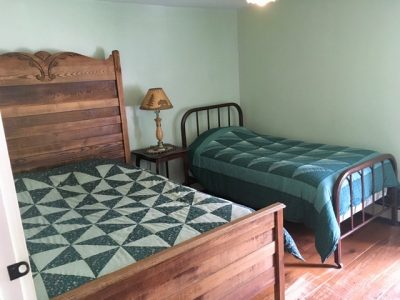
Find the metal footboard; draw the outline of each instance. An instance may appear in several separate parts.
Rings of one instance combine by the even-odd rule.
[[[397,166],[395,158],[389,154],[383,154],[374,158],[351,167],[340,174],[335,183],[333,191],[333,203],[335,206],[335,211],[338,224],[340,225],[345,222],[349,228],[345,232],[341,232],[341,236],[335,253],[335,262],[339,269],[342,267],[341,252],[341,240],[380,216],[385,212],[391,209],[392,211],[392,221],[395,225],[397,222],[397,188],[393,187],[387,188],[386,194],[384,183],[382,182],[382,189],[379,193],[383,196],[379,199],[376,198],[376,194],[374,190],[376,177],[374,166],[381,164],[382,174],[382,181],[385,179],[384,161],[389,161],[391,164],[395,173],[397,174]],[[365,195],[365,169],[371,169],[372,201],[369,205],[374,205],[380,199],[382,208],[377,212],[372,215],[366,212],[366,206],[365,200],[369,197]],[[340,221],[340,192],[344,183],[349,183],[350,197],[350,215],[349,220]],[[354,199],[353,184],[353,177],[357,173],[361,179],[361,211],[356,214],[353,211]]]

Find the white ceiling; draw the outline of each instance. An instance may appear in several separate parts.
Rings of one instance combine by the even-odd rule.
[[[182,6],[203,7],[208,7],[231,8],[238,8],[246,6],[246,0],[102,0],[100,1],[119,2],[125,2],[145,4],[159,5],[168,6]]]

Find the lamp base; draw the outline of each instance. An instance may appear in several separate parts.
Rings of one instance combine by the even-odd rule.
[[[165,152],[171,151],[176,147],[170,144],[160,144],[162,145],[158,145],[152,146],[147,149],[146,150],[147,153],[152,154],[159,154]]]

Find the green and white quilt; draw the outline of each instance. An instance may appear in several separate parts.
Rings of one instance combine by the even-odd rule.
[[[209,130],[198,137],[189,148],[191,171],[201,184],[209,191],[250,207],[258,209],[279,201],[286,205],[284,212],[285,220],[304,223],[310,228],[314,230],[316,247],[323,261],[332,254],[336,247],[340,236],[340,229],[337,223],[332,202],[332,192],[335,181],[342,171],[357,163],[376,157],[379,153],[369,150],[340,146],[312,143],[259,134],[242,127],[227,127]],[[394,171],[389,161],[385,161],[383,167],[380,163],[374,166],[374,179],[370,169],[365,169],[364,195],[368,197],[384,188],[397,186],[398,182]],[[350,210],[350,190],[347,181],[342,188],[340,196],[340,215],[344,214]],[[361,204],[362,192],[362,185],[360,175],[356,173],[353,177],[353,205]]]
[[[162,250],[175,245],[230,221],[253,212],[253,210],[219,198],[214,197],[174,183],[165,178],[146,171],[111,161],[89,161],[84,163],[66,166],[39,173],[20,174],[15,176],[15,182],[22,219],[38,299],[47,299],[61,294],[96,278],[112,272]]]

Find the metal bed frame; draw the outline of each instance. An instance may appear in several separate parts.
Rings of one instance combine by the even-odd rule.
[[[397,164],[395,158],[390,154],[381,154],[373,159],[357,164],[345,170],[340,174],[335,183],[333,189],[333,204],[338,224],[341,230],[341,235],[336,249],[334,253],[334,261],[338,269],[342,267],[342,247],[341,243],[342,239],[369,223],[387,211],[391,209],[392,222],[395,226],[398,222],[397,217],[397,187],[387,188],[386,193],[383,187],[381,193],[382,197],[377,200],[375,192],[372,195],[372,201],[369,205],[365,205],[366,198],[364,194],[365,174],[364,170],[370,168],[372,173],[372,185],[375,186],[375,173],[374,166],[377,164],[382,164],[382,172],[384,172],[383,163],[389,161],[397,175]],[[224,126],[231,126],[232,121],[231,114],[231,108],[235,109],[238,117],[238,125],[243,127],[243,113],[241,107],[236,103],[231,102],[219,104],[199,107],[190,109],[184,114],[181,120],[181,128],[182,146],[187,148],[188,144],[186,129],[186,125],[191,115],[195,114],[196,124],[196,132],[198,137],[200,135],[199,116],[200,112],[206,112],[207,120],[207,130],[212,128],[210,121],[210,111],[217,110],[218,128],[222,127],[221,116],[222,111],[228,114],[228,123]],[[340,191],[343,185],[347,180],[350,190],[350,204],[353,208],[353,185],[352,178],[357,172],[361,178],[362,195],[361,210],[353,213],[353,209],[350,209],[350,217],[345,220],[340,221]],[[371,205],[375,204],[379,200],[381,200],[381,209],[376,213],[366,212],[366,208]],[[190,180],[196,180],[192,176]]]

